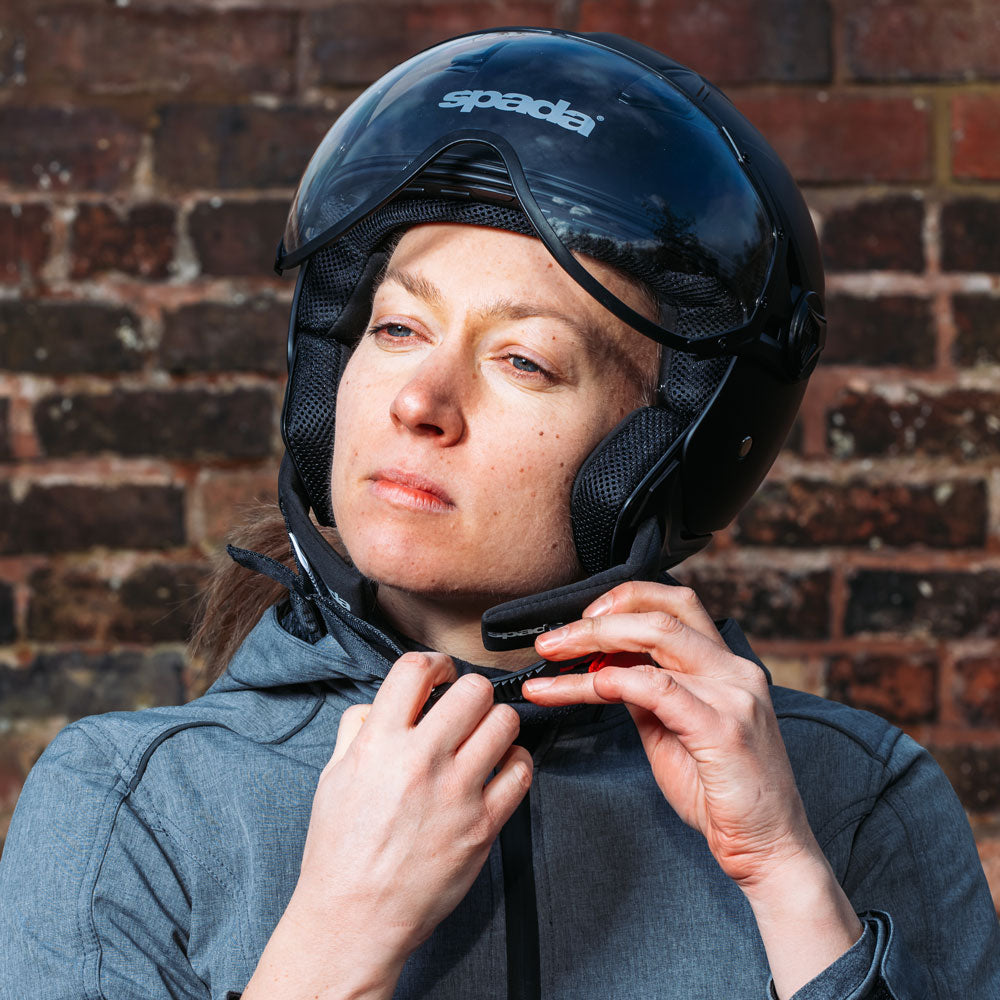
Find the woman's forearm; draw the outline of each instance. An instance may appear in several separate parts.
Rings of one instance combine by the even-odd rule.
[[[753,886],[742,886],[753,911],[766,952],[777,996],[785,1000],[847,952],[861,938],[863,926],[825,858],[817,846],[815,852],[798,857]]]

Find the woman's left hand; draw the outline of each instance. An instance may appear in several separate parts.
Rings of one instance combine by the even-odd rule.
[[[524,696],[541,705],[624,702],[633,717],[658,786],[682,820],[703,833],[722,870],[747,891],[804,852],[818,851],[790,766],[771,701],[766,676],[757,664],[732,654],[693,590],[650,582],[632,582],[617,587],[588,607],[580,620],[539,636],[535,648],[546,659],[561,660],[592,652],[645,654],[651,662],[629,667],[608,666],[594,673],[530,680],[523,685]]]

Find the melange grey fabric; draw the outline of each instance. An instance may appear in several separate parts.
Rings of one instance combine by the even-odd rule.
[[[0,995],[7,1000],[233,998],[244,988],[296,882],[315,784],[333,749],[341,712],[352,703],[371,700],[390,663],[374,653],[363,663],[329,635],[313,647],[283,631],[273,611],[267,614],[209,693],[188,705],[87,718],[64,729],[33,769],[19,802],[0,867]],[[541,997],[562,1000],[664,998],[691,1000],[767,1000],[769,970],[750,909],[734,884],[721,873],[700,835],[680,822],[657,789],[628,713],[617,706],[583,710],[537,726],[536,772],[530,795],[532,850],[540,945]],[[965,815],[939,768],[917,744],[875,716],[775,686],[771,693],[813,830],[864,923],[864,935],[849,953],[796,994],[796,1000],[1000,998],[1000,931]],[[397,997],[479,1000],[508,996],[503,862],[497,845],[467,897],[405,966]],[[739,629],[730,621],[722,632],[735,652],[754,658]]]

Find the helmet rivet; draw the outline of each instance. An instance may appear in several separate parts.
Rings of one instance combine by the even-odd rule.
[[[745,436],[740,443],[738,448],[737,455],[739,460],[744,459],[752,449],[753,441],[751,436]]]

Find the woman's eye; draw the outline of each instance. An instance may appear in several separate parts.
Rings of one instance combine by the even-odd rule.
[[[522,356],[512,354],[508,356],[513,366],[519,370],[531,373],[540,373],[544,370],[538,364]]]
[[[413,331],[408,327],[399,323],[390,323],[379,327],[377,331],[395,339],[400,339],[409,337],[413,335]]]

